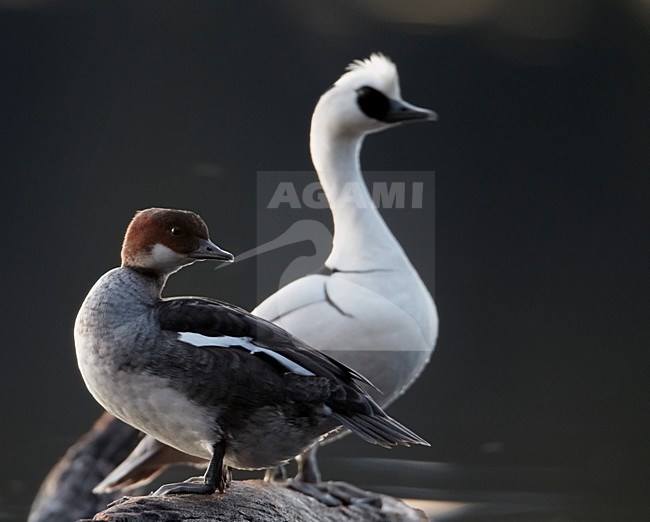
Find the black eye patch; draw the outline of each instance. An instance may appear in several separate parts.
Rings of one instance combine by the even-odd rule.
[[[359,107],[366,116],[380,121],[384,121],[390,109],[390,101],[383,93],[369,86],[365,86],[357,89],[357,102]]]

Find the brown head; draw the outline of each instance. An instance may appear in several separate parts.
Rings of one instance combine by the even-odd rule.
[[[193,212],[173,209],[150,208],[136,213],[126,232],[121,254],[122,266],[162,275],[171,273],[186,265],[196,261],[208,259],[224,261],[233,261],[234,257],[210,241],[207,227],[202,218]]]

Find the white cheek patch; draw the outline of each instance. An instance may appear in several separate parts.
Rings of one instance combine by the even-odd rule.
[[[178,253],[166,246],[160,243],[156,243],[152,248],[149,257],[151,267],[156,267],[177,266],[186,260],[186,256]]]
[[[223,336],[213,337],[191,332],[178,332],[179,340],[198,347],[240,347],[248,350],[251,354],[260,353],[264,353],[273,358],[289,371],[296,374],[306,376],[315,376],[315,374],[284,356],[266,348],[260,347],[252,343],[250,337],[239,337]]]

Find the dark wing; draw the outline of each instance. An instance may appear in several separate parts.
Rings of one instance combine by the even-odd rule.
[[[295,400],[302,394],[308,402],[318,396],[330,410],[332,417],[368,442],[388,447],[395,445],[428,444],[424,440],[385,414],[381,409],[358,385],[358,381],[370,384],[363,376],[332,358],[310,347],[280,327],[261,318],[252,315],[240,308],[220,301],[193,297],[165,299],[158,306],[158,318],[164,331],[178,333],[181,341],[218,353],[224,349],[230,352],[246,350],[254,356],[264,357],[270,364],[265,367],[269,369],[274,368],[283,377]],[[253,383],[246,378],[240,394],[245,398],[248,387]]]
[[[342,381],[347,384],[356,386],[355,380],[372,385],[367,379],[352,369],[330,357],[312,348],[280,327],[261,318],[255,316],[236,306],[216,300],[193,297],[182,297],[163,300],[159,306],[159,319],[162,329],[167,331],[192,333],[209,338],[221,339],[229,338],[231,343],[235,343],[237,339],[263,349],[255,354],[266,358],[276,365],[283,366],[284,371],[291,371],[291,364],[282,365],[278,362],[284,360],[306,370],[314,375]],[[278,357],[268,356],[271,351]],[[230,344],[235,349],[236,344]]]

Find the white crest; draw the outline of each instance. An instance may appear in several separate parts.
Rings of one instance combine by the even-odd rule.
[[[368,85],[377,89],[392,97],[399,98],[400,96],[399,80],[396,65],[387,57],[380,53],[373,53],[368,58],[361,60],[356,60],[347,66],[346,71],[335,83],[336,86],[340,86],[351,85],[355,88]]]

